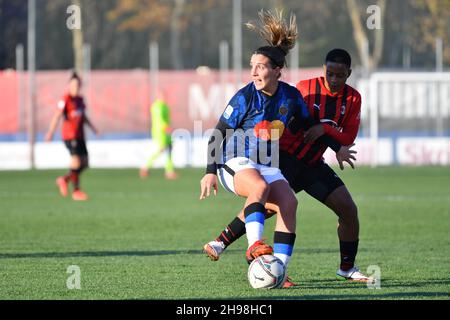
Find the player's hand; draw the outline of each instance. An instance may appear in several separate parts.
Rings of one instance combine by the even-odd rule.
[[[325,132],[325,131],[322,124],[317,124],[308,129],[304,134],[304,138],[306,143],[314,142],[316,140],[322,136]]]
[[[336,154],[336,158],[339,164],[341,170],[344,170],[344,162],[345,162],[349,163],[352,168],[354,169],[354,163],[351,161],[353,160],[357,161],[354,155],[358,152],[350,149],[356,144],[352,143],[354,144],[347,146],[342,146],[338,152]]]
[[[97,128],[92,125],[90,125],[90,128],[92,132],[93,132],[95,136],[99,136],[100,134]]]
[[[202,179],[200,183],[201,185],[201,189],[200,200],[204,199],[209,196],[211,192],[211,188],[215,189],[214,190],[214,195],[217,195],[218,189],[217,176],[214,174],[209,173],[205,175]]]
[[[48,142],[52,141],[53,137],[53,134],[51,133],[47,133],[45,136],[44,140],[47,142]]]

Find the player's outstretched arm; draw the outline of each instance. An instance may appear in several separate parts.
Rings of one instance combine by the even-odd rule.
[[[45,141],[51,141],[53,138],[54,133],[61,117],[62,117],[63,112],[63,110],[59,110],[59,109],[55,111],[50,123],[49,129],[45,136]]]
[[[325,134],[325,130],[322,124],[318,124],[309,128],[304,134],[304,138],[306,143],[314,142],[316,140]]]
[[[85,122],[91,129],[94,133],[96,135],[100,134],[99,133],[97,129],[92,123],[89,118],[85,115]]]
[[[207,173],[202,179],[200,183],[201,187],[201,189],[200,200],[204,199],[209,196],[210,196],[211,190],[212,188],[214,191],[214,195],[217,195],[218,189],[217,178],[216,174],[211,173]]]
[[[207,162],[206,173],[200,182],[201,188],[200,200],[204,199],[210,195],[212,188],[214,191],[214,195],[217,195],[218,189],[218,185],[216,173],[217,171],[217,157],[220,152],[215,152],[221,149],[220,148],[225,137],[226,130],[231,128],[228,124],[223,122],[219,120],[218,124],[216,125],[215,129],[208,142],[208,157]]]

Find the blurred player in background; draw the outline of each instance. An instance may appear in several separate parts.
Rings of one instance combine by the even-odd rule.
[[[326,134],[345,146],[352,146],[359,130],[361,102],[361,96],[357,91],[346,83],[351,73],[351,56],[344,49],[334,49],[327,54],[324,66],[324,77],[301,81],[297,84],[297,88],[305,99],[309,111],[319,124],[312,127],[305,132],[294,134],[287,129],[280,140],[280,168],[293,190],[297,193],[304,190],[310,195],[330,208],[338,217],[338,227],[337,231],[340,244],[340,254],[341,258],[340,267],[336,274],[338,279],[367,282],[373,280],[360,272],[355,263],[359,240],[359,225],[357,208],[348,190],[343,182],[337,175],[322,159],[327,146],[316,139]],[[216,239],[204,245],[204,250],[213,261],[217,260],[225,248],[242,236],[246,232],[241,212],[225,229]],[[342,170],[344,160],[354,167],[348,154],[344,156],[336,154]]]
[[[170,126],[170,109],[166,101],[164,92],[160,89],[157,94],[157,98],[150,108],[152,127],[152,140],[157,146],[157,150],[150,157],[145,166],[140,169],[140,176],[143,180],[148,177],[148,170],[152,168],[157,158],[165,152],[167,152],[167,156],[165,166],[165,178],[173,180],[178,178],[178,176],[174,169],[174,165],[172,159],[172,141],[171,134],[172,130]]]
[[[70,170],[66,175],[57,178],[56,183],[62,196],[66,197],[68,194],[68,185],[70,181],[73,186],[72,199],[79,201],[84,201],[88,199],[87,194],[80,189],[80,176],[82,171],[88,167],[88,150],[87,152],[84,130],[84,124],[88,125],[95,134],[99,134],[97,130],[93,125],[87,116],[85,111],[86,107],[83,98],[80,94],[81,86],[81,78],[74,72],[70,78],[68,93],[58,103],[58,107],[52,118],[49,129],[45,137],[45,141],[51,141],[60,119],[63,118],[62,133],[62,138],[71,155]]]

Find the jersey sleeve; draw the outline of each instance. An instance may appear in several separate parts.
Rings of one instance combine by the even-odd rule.
[[[226,125],[228,127],[233,129],[237,129],[245,117],[247,105],[245,97],[241,92],[238,92],[230,101],[224,111],[219,121]]]
[[[342,132],[331,126],[327,124],[323,124],[324,129],[326,135],[331,137],[343,145],[351,145],[355,140],[358,133],[360,123],[361,101],[361,96],[358,94],[353,97],[352,106],[348,118],[343,125]]]
[[[342,146],[343,145],[334,138],[326,135],[322,135],[317,141],[319,143],[321,143],[329,147],[336,153],[339,151]]]
[[[221,120],[219,120],[212,135],[211,136],[208,142],[208,149],[207,153],[208,157],[207,159],[206,174],[216,174],[217,170],[217,166],[219,153],[216,152],[220,147],[226,135],[226,130],[231,128],[225,123]]]
[[[308,85],[310,80],[306,81],[299,81],[296,85],[297,90],[301,93],[302,97],[306,97],[309,94],[308,89]]]
[[[296,133],[301,129],[307,130],[312,124],[313,122],[314,121],[309,112],[305,102],[301,94],[298,94],[296,100],[297,107],[295,110],[292,121],[290,121],[289,126],[290,131],[295,134]]]
[[[60,99],[62,100],[59,100],[57,104],[57,108],[60,110],[64,110],[66,106],[66,102],[65,99]]]
[[[207,162],[206,173],[212,173],[216,174],[218,160],[217,158],[219,154],[215,152],[221,147],[222,142],[225,138],[225,134],[227,129],[237,129],[240,125],[244,118],[246,114],[247,105],[245,97],[241,90],[230,100],[230,101],[224,111],[217,124],[215,128],[214,133],[210,138],[208,144],[208,157]]]

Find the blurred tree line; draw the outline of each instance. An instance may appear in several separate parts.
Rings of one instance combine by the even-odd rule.
[[[290,12],[296,13],[299,29],[300,67],[320,66],[326,52],[335,47],[347,48],[351,53],[357,66],[364,62],[364,51],[368,54],[370,67],[397,68],[408,66],[415,68],[434,68],[436,37],[442,38],[444,45],[444,65],[450,65],[450,0],[242,0],[242,23],[257,19],[257,12],[261,9],[283,9],[286,15]],[[76,0],[81,7],[83,42],[91,44],[91,65],[93,69],[115,69],[148,68],[148,48],[150,40],[159,42],[160,69],[191,69],[201,65],[218,68],[219,62],[219,42],[226,39],[230,45],[230,58],[232,54],[232,0]],[[66,10],[75,1],[65,0],[37,0],[37,69],[68,69],[74,67],[74,32],[65,26],[69,15]],[[26,47],[27,33],[27,0],[0,0],[0,69],[15,68],[15,46],[21,42]],[[247,66],[252,50],[264,44],[260,38],[243,27],[243,65]],[[374,3],[381,9],[381,30],[372,30],[367,27],[367,20],[371,15],[366,9]]]

